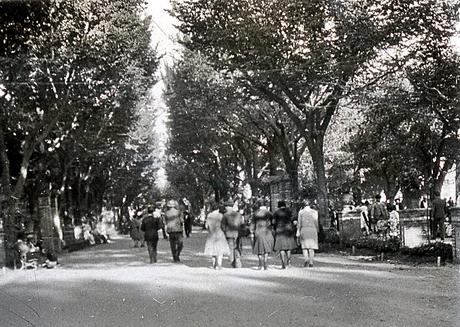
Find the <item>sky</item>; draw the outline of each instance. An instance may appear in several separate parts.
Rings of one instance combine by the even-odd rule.
[[[166,124],[167,120],[167,108],[162,98],[164,86],[162,79],[162,75],[166,65],[170,65],[174,59],[178,57],[178,45],[175,41],[177,32],[174,27],[174,20],[165,10],[170,8],[170,0],[148,0],[147,14],[152,16],[152,47],[156,48],[162,57],[160,64],[160,69],[157,76],[159,80],[151,91],[153,106],[158,111],[158,115],[155,126],[155,132],[160,141],[159,142],[160,147],[159,152],[160,157],[165,155],[168,134]],[[164,189],[168,185],[166,172],[163,167],[159,169],[156,177],[157,185],[160,189]]]

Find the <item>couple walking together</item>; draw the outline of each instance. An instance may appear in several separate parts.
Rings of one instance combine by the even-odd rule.
[[[214,269],[221,269],[223,257],[224,255],[229,256],[229,259],[233,267],[237,268],[241,267],[239,230],[243,223],[242,216],[229,205],[227,206],[219,206],[216,202],[212,202],[210,205],[212,211],[208,215],[206,221],[206,227],[209,233],[206,240],[204,253],[208,255],[212,256],[212,265]]]
[[[168,234],[171,250],[174,262],[180,262],[180,256],[183,246],[183,228],[184,222],[182,214],[180,210],[178,210],[178,204],[174,199],[167,202],[167,209],[163,216],[161,209],[161,203],[157,203],[154,211],[153,208],[149,208],[147,217],[142,222],[140,229],[145,233],[144,238],[147,246],[150,259],[150,263],[157,263],[157,258],[158,230],[162,228],[163,224],[166,225],[166,230]]]

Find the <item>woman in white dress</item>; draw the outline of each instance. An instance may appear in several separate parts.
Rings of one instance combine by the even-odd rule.
[[[315,251],[318,249],[318,232],[319,228],[318,217],[318,211],[311,207],[313,201],[308,201],[306,206],[301,210],[299,211],[298,218],[297,231],[296,235],[300,241],[301,246],[304,257],[304,267],[313,267],[313,263]]]
[[[206,227],[208,231],[208,235],[206,240],[204,253],[208,255],[212,256],[212,265],[214,269],[222,269],[222,260],[224,255],[229,255],[230,251],[228,245],[225,235],[221,227],[221,223],[223,216],[220,210],[217,209],[217,205],[213,203],[211,207],[212,212],[209,213],[206,220]]]

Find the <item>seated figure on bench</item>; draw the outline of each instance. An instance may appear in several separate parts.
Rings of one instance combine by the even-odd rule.
[[[19,232],[17,236],[17,240],[14,246],[14,250],[15,256],[14,265],[16,269],[19,263],[19,270],[30,268],[36,269],[38,266],[38,258],[39,252],[35,251],[31,252],[31,248],[28,245],[24,240],[24,232]]]

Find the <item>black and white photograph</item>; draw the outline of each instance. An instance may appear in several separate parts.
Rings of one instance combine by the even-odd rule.
[[[460,327],[460,0],[0,0],[0,327],[261,327],[315,326],[322,327]]]

